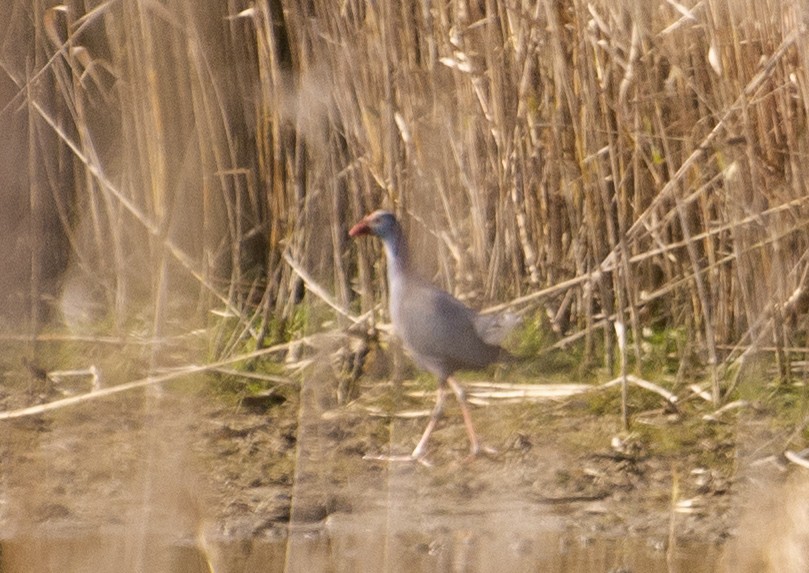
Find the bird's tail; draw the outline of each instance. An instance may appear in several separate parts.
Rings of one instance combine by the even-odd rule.
[[[522,319],[514,313],[508,313],[480,315],[475,316],[475,329],[477,333],[487,344],[499,346],[508,335],[520,324]]]

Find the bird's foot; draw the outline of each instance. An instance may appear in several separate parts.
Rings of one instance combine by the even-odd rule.
[[[497,449],[487,446],[479,444],[473,445],[468,456],[464,460],[465,463],[471,462],[479,456],[482,455],[486,457],[493,458],[499,455],[499,451]]]
[[[495,456],[499,455],[499,451],[495,448],[488,446],[480,446],[480,448],[479,453],[480,453],[487,456]]]
[[[427,459],[426,455],[422,454],[418,455],[413,454],[405,455],[373,455],[367,454],[363,456],[363,460],[394,462],[418,462],[427,467],[433,467],[433,464]]]

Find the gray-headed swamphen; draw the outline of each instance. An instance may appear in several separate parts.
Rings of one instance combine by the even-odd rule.
[[[402,342],[417,364],[437,377],[438,383],[436,403],[425,431],[410,456],[400,457],[381,457],[377,459],[404,459],[424,461],[428,440],[442,414],[447,386],[452,389],[458,400],[470,442],[472,457],[480,452],[482,448],[473,424],[463,388],[451,375],[458,370],[480,370],[508,354],[498,345],[515,323],[512,316],[480,315],[446,292],[435,287],[419,276],[411,266],[406,239],[399,223],[391,211],[377,210],[359,221],[348,233],[352,237],[368,234],[374,235],[382,240],[386,251],[390,312],[394,332]]]

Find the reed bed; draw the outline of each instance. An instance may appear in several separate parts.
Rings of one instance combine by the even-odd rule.
[[[561,337],[579,338],[589,360],[610,362],[617,349],[636,367],[642,362],[644,331],[670,329],[685,332],[682,360],[693,353],[709,370],[716,402],[733,387],[725,369],[760,351],[774,351],[782,380],[791,377],[791,360],[806,355],[807,261],[807,102],[809,45],[804,4],[795,0],[714,0],[648,3],[625,0],[386,2],[280,1],[74,1],[65,3],[13,0],[0,27],[0,116],[9,146],[1,154],[3,185],[3,313],[7,327],[39,333],[54,307],[75,318],[109,318],[116,331],[126,330],[138,316],[156,337],[190,314],[205,323],[212,308],[235,318],[237,326],[217,343],[222,355],[251,338],[260,346],[289,327],[309,297],[303,277],[329,295],[332,306],[358,316],[370,311],[385,292],[378,245],[348,243],[347,228],[363,214],[381,205],[402,215],[423,265],[441,285],[481,306],[512,301],[520,309],[542,314]],[[340,325],[352,322],[335,310]]]

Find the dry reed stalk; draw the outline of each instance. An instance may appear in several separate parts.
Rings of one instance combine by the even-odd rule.
[[[711,0],[691,6],[670,2],[655,10],[632,1],[398,4],[271,1],[251,7],[183,0],[168,5],[103,2],[58,7],[14,0],[0,63],[16,86],[0,103],[3,119],[27,110],[25,181],[8,186],[28,203],[24,212],[40,222],[29,239],[24,299],[34,325],[42,294],[56,293],[66,264],[49,268],[46,246],[54,242],[70,253],[70,271],[89,276],[119,326],[148,307],[155,337],[174,316],[188,316],[172,303],[180,292],[200,311],[223,305],[239,322],[216,343],[222,352],[234,352],[248,336],[263,344],[299,313],[304,281],[282,258],[286,252],[336,307],[356,316],[371,311],[386,288],[377,245],[348,243],[344,232],[353,221],[378,205],[395,209],[422,239],[423,263],[445,287],[482,305],[496,301],[548,314],[563,340],[585,337],[588,355],[598,353],[597,335],[603,336],[603,361],[615,360],[610,320],[626,325],[627,368],[640,368],[642,327],[684,329],[713,366],[740,358],[725,346],[774,347],[782,378],[790,376],[790,348],[802,346],[804,305],[785,303],[802,284],[807,267],[806,141],[809,43],[800,34],[803,8],[794,0]],[[723,368],[711,374],[715,400],[733,387],[718,388]]]
[[[5,420],[41,414],[47,412],[132,390],[151,387],[180,378],[192,375],[216,370],[242,360],[249,360],[288,349],[291,344],[285,343],[247,353],[237,355],[208,364],[187,366],[175,369],[169,372],[150,376],[145,378],[92,391],[87,393],[15,410],[0,412],[0,421]]]

